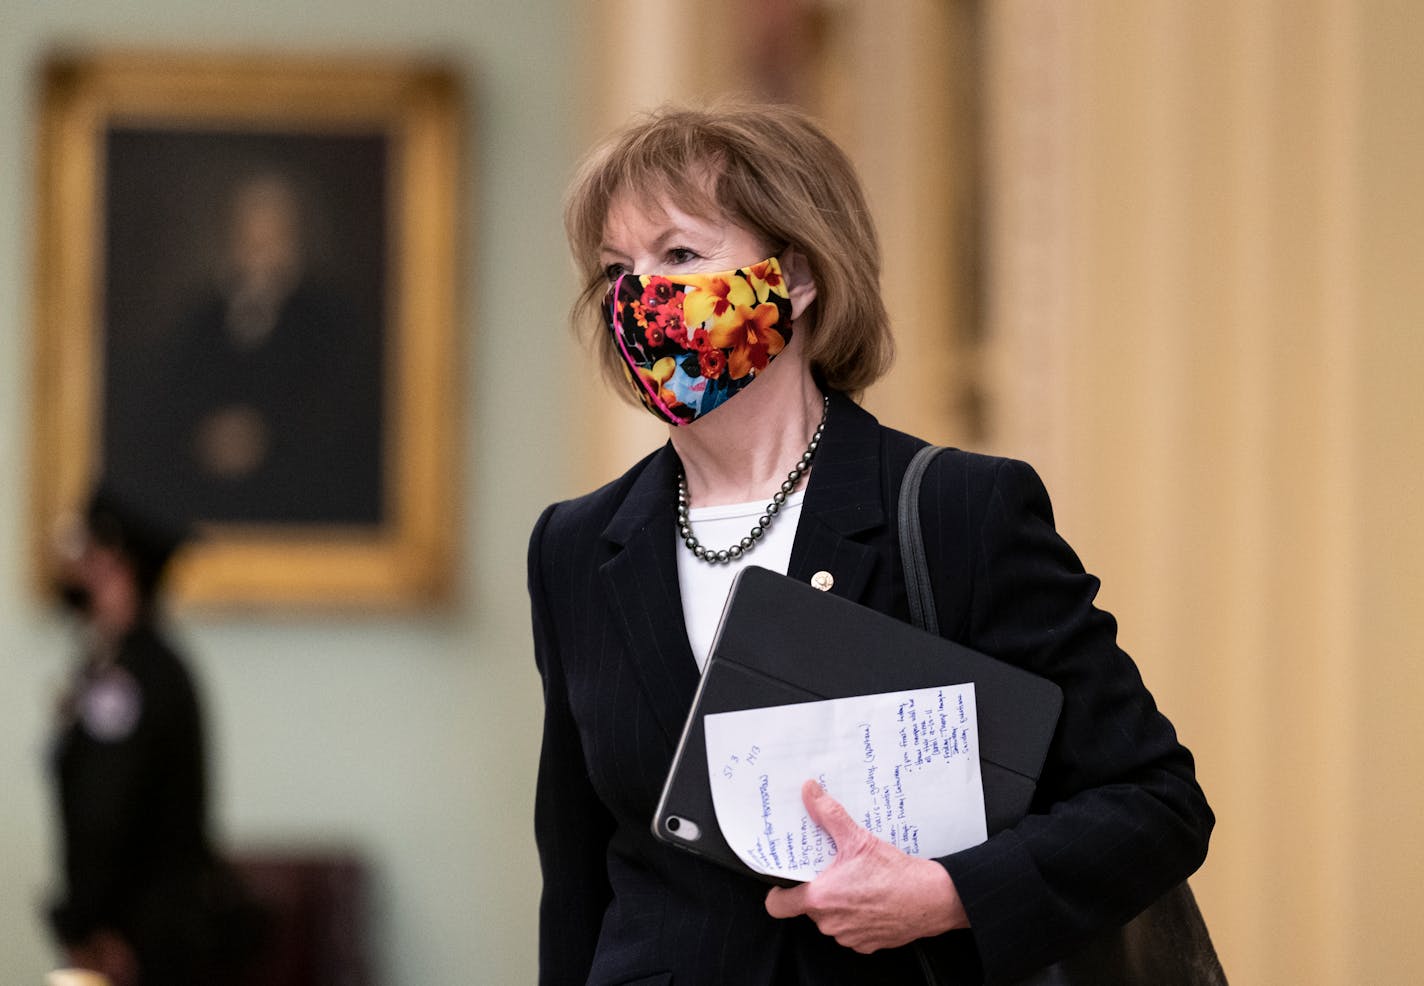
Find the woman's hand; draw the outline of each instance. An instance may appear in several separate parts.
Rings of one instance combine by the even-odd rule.
[[[854,821],[844,807],[824,791],[816,781],[806,781],[801,792],[809,816],[835,840],[838,855],[832,865],[813,880],[790,889],[772,888],[764,902],[769,915],[780,918],[808,915],[823,934],[833,937],[840,944],[866,954],[970,925],[952,880],[943,866],[933,861],[911,857],[874,836]]]

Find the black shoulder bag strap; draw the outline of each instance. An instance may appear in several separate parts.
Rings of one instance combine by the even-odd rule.
[[[943,448],[930,445],[919,450],[912,459],[905,473],[900,491],[897,521],[899,542],[912,624],[938,637],[939,627],[924,545],[918,504],[924,474],[934,458]]]
[[[1079,952],[1024,979],[1016,986],[1226,986],[1227,980],[1190,887],[1184,880],[1125,926],[1106,933]],[[938,636],[939,626],[921,527],[919,500],[924,473],[943,448],[931,445],[918,450],[908,466],[900,490],[897,522],[904,577],[912,624]],[[924,948],[915,947],[929,986],[938,983]]]
[[[897,524],[904,578],[913,626],[939,636],[938,621],[923,541],[918,503],[924,474],[933,458],[943,449],[930,445],[919,450],[912,459],[903,477],[898,503]],[[928,986],[939,986],[940,981],[922,943],[916,941],[914,949]]]

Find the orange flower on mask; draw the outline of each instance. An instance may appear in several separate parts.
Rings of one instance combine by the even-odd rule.
[[[689,326],[703,326],[711,322],[719,323],[727,319],[735,320],[736,308],[755,305],[757,301],[752,288],[745,278],[737,274],[721,274],[709,275],[689,274],[672,278],[673,282],[685,285],[688,289],[683,301],[683,316]]]
[[[785,279],[777,259],[773,257],[747,268],[748,279],[758,302],[765,302],[773,294],[789,299],[789,294]]]
[[[727,365],[727,358],[725,353],[720,349],[709,347],[698,352],[699,366],[702,376],[710,380],[715,380],[721,376]]]
[[[730,316],[719,320],[710,330],[709,340],[713,346],[727,351],[729,371],[733,379],[741,379],[750,373],[764,371],[770,358],[779,354],[785,346],[785,341],[780,332],[773,327],[780,317],[780,312],[775,304],[761,304],[754,307],[739,304]]]

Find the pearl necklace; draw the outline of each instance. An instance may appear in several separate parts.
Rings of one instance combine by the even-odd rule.
[[[747,536],[723,550],[715,550],[704,547],[692,532],[689,516],[689,501],[685,471],[679,470],[677,488],[677,519],[679,532],[685,546],[698,560],[713,564],[725,564],[739,559],[754,548],[763,537],[804,474],[810,467],[823,435],[830,397],[823,397],[823,406],[821,419],[805,451],[797,464],[789,473]]]

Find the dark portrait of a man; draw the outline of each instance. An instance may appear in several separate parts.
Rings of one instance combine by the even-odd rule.
[[[387,178],[386,141],[378,136],[275,134],[112,129],[107,136],[105,348],[102,457],[106,475],[144,493],[153,511],[184,524],[377,525],[385,516],[384,463]]]

